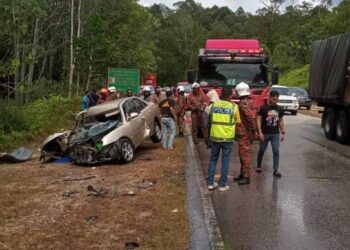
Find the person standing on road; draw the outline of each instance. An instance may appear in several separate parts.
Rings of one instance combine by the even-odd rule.
[[[207,124],[204,123],[203,118],[203,113],[207,105],[206,101],[206,97],[201,93],[199,89],[200,85],[199,84],[195,82],[192,86],[193,91],[194,92],[189,95],[187,99],[187,105],[189,110],[190,108],[191,113],[192,127],[191,125],[193,141],[196,144],[200,143],[199,142],[197,136],[198,128],[200,128],[202,133],[205,140],[207,140],[208,135],[207,134]]]
[[[251,149],[250,151],[251,140],[256,136],[257,130],[255,116],[250,98],[250,92],[249,85],[241,81],[236,87],[237,96],[240,101],[238,105],[241,119],[241,123],[237,124],[237,130],[236,128],[239,153],[241,167],[240,170],[240,175],[234,178],[234,182],[238,182],[239,186],[240,185],[250,184],[250,159]]]
[[[100,91],[100,97],[98,101],[98,104],[106,103],[106,102],[110,101],[109,96],[109,92],[107,88],[102,88]]]
[[[208,131],[210,130],[209,127],[209,109],[210,105],[220,100],[219,95],[218,95],[216,90],[214,89],[212,89],[206,94],[209,99],[209,107],[208,105],[205,109],[205,112],[203,114],[203,123],[207,125],[207,136],[209,139]],[[207,140],[206,141],[207,148],[210,148],[210,142],[211,141]]]
[[[132,97],[133,95],[133,93],[131,89],[127,89],[126,97]]]
[[[229,189],[229,186],[226,184],[230,161],[234,138],[235,138],[235,129],[237,123],[238,125],[241,121],[238,106],[235,104],[230,102],[230,98],[233,91],[229,88],[223,88],[222,93],[221,100],[214,103],[210,106],[210,114],[209,118],[210,126],[210,132],[211,152],[209,165],[208,169],[207,186],[209,190],[214,190],[219,184],[219,191],[224,191]],[[220,153],[222,150],[222,159],[221,176],[218,184],[214,181],[214,177],[217,163]]]
[[[176,117],[175,110],[175,102],[172,98],[173,92],[171,91],[167,91],[166,94],[166,99],[162,100],[159,104],[160,112],[161,112],[162,134],[162,145],[164,149],[173,149],[173,143],[176,132],[176,126],[175,121]],[[168,131],[170,132],[169,137],[168,139]]]
[[[186,102],[185,93],[185,88],[182,86],[177,87],[178,95],[176,98],[176,108],[175,108],[177,119],[177,123],[179,131],[178,135],[181,136],[185,135],[184,134],[184,119]]]
[[[259,174],[262,170],[262,162],[264,154],[269,142],[271,142],[272,149],[273,155],[273,175],[276,177],[281,177],[281,173],[278,171],[279,165],[279,151],[280,141],[283,142],[285,135],[285,128],[283,118],[283,111],[282,107],[278,106],[277,103],[279,97],[279,93],[275,90],[271,90],[266,104],[263,105],[259,110],[257,116],[257,126],[260,143],[260,146],[257,158],[257,168],[256,170]]]
[[[144,101],[151,102],[151,89],[149,87],[145,87],[142,92],[143,96],[142,94],[142,98]]]
[[[89,93],[90,92],[86,91],[84,96],[82,98],[81,108],[82,110],[86,110],[89,106],[89,96],[88,98]]]

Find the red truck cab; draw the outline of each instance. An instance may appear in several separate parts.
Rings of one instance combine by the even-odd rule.
[[[250,86],[251,97],[254,109],[258,109],[267,100],[269,91],[269,85],[278,83],[278,66],[273,67],[269,66],[267,55],[263,51],[257,39],[210,39],[206,41],[205,48],[201,49],[198,58],[198,69],[189,71],[187,75],[189,82],[197,81],[205,93],[214,88],[220,96],[223,87],[232,87],[233,92],[232,99],[233,102],[238,102],[234,90],[236,85],[243,81]],[[268,80],[268,71],[272,72],[271,82]]]

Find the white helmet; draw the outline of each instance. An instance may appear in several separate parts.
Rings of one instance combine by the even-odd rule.
[[[109,87],[108,86],[108,90],[112,93],[116,92],[116,88],[113,86]]]
[[[151,92],[151,88],[147,86],[148,87],[144,87],[143,90],[143,92],[147,92],[145,91]]]
[[[192,88],[199,88],[200,86],[200,84],[196,82],[195,82],[192,84]]]
[[[236,90],[238,97],[245,96],[249,96],[250,94],[249,85],[244,82],[240,82],[236,87]]]
[[[184,86],[178,86],[177,91],[180,92],[185,92],[185,90]]]
[[[218,95],[215,89],[211,89],[207,94],[207,95],[212,103],[216,102],[220,100]]]

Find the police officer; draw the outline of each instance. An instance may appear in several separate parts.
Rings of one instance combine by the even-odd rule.
[[[234,181],[241,185],[250,184],[250,154],[251,152],[250,147],[251,141],[257,134],[257,129],[255,120],[255,116],[250,98],[249,99],[250,92],[249,85],[241,81],[236,87],[237,96],[240,100],[238,105],[241,119],[241,123],[237,124],[237,134],[239,153],[241,167],[240,170],[240,175],[234,178]]]
[[[187,104],[188,108],[191,112],[192,126],[192,133],[193,141],[195,144],[199,144],[197,136],[198,128],[200,128],[205,140],[207,140],[207,124],[204,123],[203,118],[203,113],[207,104],[205,95],[201,93],[199,88],[200,86],[199,84],[195,82],[192,86],[193,92],[188,96],[187,100]]]
[[[219,184],[219,191],[224,191],[230,188],[226,183],[227,181],[227,176],[229,169],[230,160],[233,143],[235,136],[235,130],[236,124],[240,124],[240,116],[238,106],[235,104],[230,102],[230,97],[232,93],[231,88],[223,88],[222,93],[221,100],[214,103],[210,106],[210,114],[209,118],[210,124],[210,133],[211,151],[209,167],[208,169],[207,186],[209,190],[214,190]],[[220,151],[222,151],[222,161],[221,176],[218,185],[214,180],[215,171],[217,162],[220,154]]]

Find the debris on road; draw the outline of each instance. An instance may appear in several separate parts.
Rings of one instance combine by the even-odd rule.
[[[70,177],[67,177],[63,180],[66,181],[77,181],[86,180],[94,178],[96,178],[96,176],[88,176],[86,177],[79,177],[81,178],[77,177],[72,177],[74,178]]]
[[[122,196],[134,196],[137,194],[133,191],[129,191],[127,192],[120,195]]]
[[[88,216],[86,217],[85,218],[86,222],[90,222],[96,219],[98,219],[98,216]]]
[[[136,242],[127,242],[126,241],[125,246],[128,250],[134,249],[139,247],[139,244]]]
[[[109,191],[107,191],[102,188],[101,187],[99,191],[98,191],[95,189],[94,189],[92,185],[89,185],[87,188],[87,189],[90,193],[86,196],[94,196],[103,198],[108,192]]]
[[[14,150],[10,153],[0,153],[0,164],[1,162],[14,163],[18,163],[27,161],[31,158],[33,154],[33,150],[24,147],[20,147],[20,148]]]
[[[177,213],[179,212],[177,208],[175,209],[170,212]]]
[[[63,192],[62,196],[66,197],[70,197],[70,195],[78,193],[77,191],[65,191],[67,192]]]

